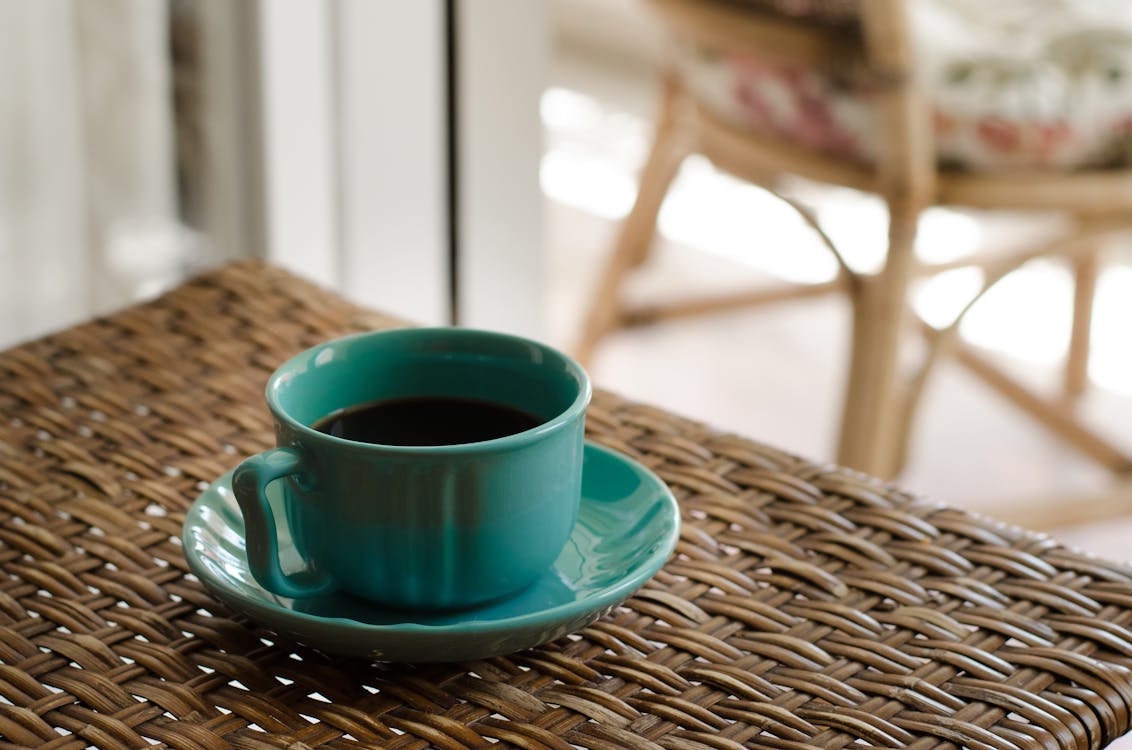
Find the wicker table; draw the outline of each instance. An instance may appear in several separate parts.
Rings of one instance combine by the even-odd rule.
[[[298,349],[345,332],[396,324],[269,267],[243,263],[200,278],[155,301],[0,354],[0,736],[4,746],[132,748],[154,744],[178,748],[473,747],[495,741],[525,748],[659,748],[690,750],[968,746],[974,748],[1099,748],[1132,728],[1132,568],[1076,554],[1051,540],[910,497],[888,486],[602,393],[588,414],[591,438],[646,463],[670,484],[683,505],[685,524],[677,555],[649,585],[612,614],[575,636],[507,657],[460,665],[394,666],[331,658],[313,650],[284,644],[227,611],[188,574],[179,543],[181,520],[200,487],[273,440],[261,389],[272,368]]]

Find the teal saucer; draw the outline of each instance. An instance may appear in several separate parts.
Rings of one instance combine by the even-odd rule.
[[[485,606],[463,610],[432,612],[395,610],[337,593],[306,599],[290,599],[267,592],[251,576],[245,552],[243,520],[231,489],[231,471],[213,482],[192,505],[184,522],[183,539],[186,558],[194,574],[227,606],[287,638],[331,653],[394,662],[463,661],[510,653],[542,644],[587,626],[628,597],[657,572],[674,549],[679,529],[679,509],[667,486],[648,469],[620,454],[587,442],[585,449],[581,505],[576,529],[552,568],[529,588],[514,597]],[[279,538],[283,568],[292,570],[300,565],[289,535],[282,529]],[[276,508],[276,518],[284,518],[281,483],[273,483],[267,492]]]

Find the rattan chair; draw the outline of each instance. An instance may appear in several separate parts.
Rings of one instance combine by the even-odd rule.
[[[1083,424],[1074,414],[1073,404],[1086,385],[1091,314],[1101,240],[1132,227],[1132,172],[1118,166],[1065,169],[1029,165],[982,169],[944,167],[937,151],[938,115],[917,76],[907,8],[903,0],[809,0],[824,4],[819,20],[789,17],[773,5],[798,6],[781,0],[648,0],[673,40],[674,58],[661,70],[662,92],[652,148],[641,175],[639,193],[596,288],[575,354],[587,362],[603,336],[619,327],[832,291],[847,292],[852,308],[852,337],[838,449],[839,462],[877,475],[892,476],[902,467],[915,407],[933,365],[944,353],[952,356],[1049,429],[1115,472],[1132,469],[1130,456]],[[888,251],[880,272],[866,275],[852,270],[806,206],[788,200],[818,232],[841,266],[837,282],[818,286],[778,288],[642,309],[628,307],[620,294],[624,279],[649,256],[659,208],[682,161],[694,152],[705,155],[718,167],[774,191],[784,176],[796,176],[877,193],[889,209]],[[1062,256],[1077,275],[1072,332],[1062,392],[1047,397],[1025,387],[956,336],[961,317],[940,331],[916,320],[909,310],[909,286],[916,277],[976,262],[984,267],[985,286],[970,303],[1019,265],[1042,256]],[[729,121],[694,88],[685,62],[690,49],[701,55],[753,55],[789,70],[816,70],[828,75],[849,74],[868,90],[868,101],[881,134],[875,154],[850,155],[801,143],[794,135]],[[1060,212],[1071,218],[1072,230],[1011,256],[929,266],[917,260],[912,249],[921,212],[936,204],[988,209],[1033,209]],[[917,330],[927,338],[926,353],[916,367],[906,368],[908,338]]]

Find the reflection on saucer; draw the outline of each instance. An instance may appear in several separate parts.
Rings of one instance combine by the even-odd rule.
[[[300,600],[286,599],[287,607],[294,611],[322,618],[337,618],[351,620],[368,625],[381,626],[415,625],[435,627],[462,623],[499,621],[531,612],[538,612],[575,601],[579,593],[566,583],[558,569],[552,569],[524,591],[506,599],[470,608],[439,610],[409,610],[386,607],[345,594],[332,594]]]

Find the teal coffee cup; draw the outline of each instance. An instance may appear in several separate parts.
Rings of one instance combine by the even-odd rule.
[[[588,377],[578,364],[560,352],[536,342],[499,333],[457,328],[422,328],[368,333],[330,341],[303,352],[280,366],[267,383],[266,400],[275,422],[277,447],[243,461],[234,474],[233,490],[245,520],[248,561],[252,574],[264,588],[283,597],[309,597],[337,590],[391,607],[417,609],[468,607],[517,593],[548,570],[568,540],[576,521],[580,500],[585,410],[592,393]],[[289,534],[302,561],[280,561],[278,534]],[[284,482],[283,507],[273,507],[264,491],[274,481]]]

